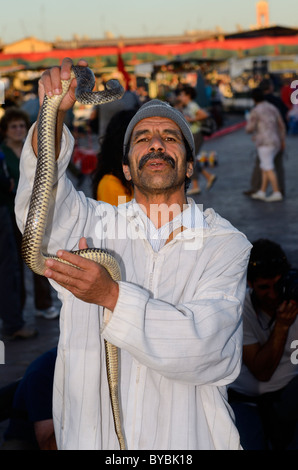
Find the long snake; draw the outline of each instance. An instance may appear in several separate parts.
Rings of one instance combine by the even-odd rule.
[[[70,85],[73,78],[77,78],[76,99],[83,104],[102,104],[119,99],[123,96],[124,91],[118,80],[109,80],[103,91],[92,92],[95,84],[95,78],[93,73],[88,67],[72,66],[70,80],[62,80],[62,93],[51,97],[45,96],[40,112],[37,131],[37,143],[38,149],[37,164],[28,213],[22,240],[22,256],[27,266],[35,273],[43,275],[46,268],[45,263],[46,259],[51,258],[61,261],[61,259],[53,255],[42,253],[42,242],[44,237],[56,170],[55,145],[55,136],[58,108]],[[106,358],[106,365],[111,405],[116,433],[121,450],[125,450],[125,442],[122,430],[118,388],[118,348],[104,339]],[[107,251],[90,248],[71,252],[97,262],[107,269],[112,278],[117,281],[121,278],[120,269],[116,260]]]

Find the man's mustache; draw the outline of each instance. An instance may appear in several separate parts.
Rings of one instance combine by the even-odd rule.
[[[171,168],[175,168],[175,162],[173,158],[167,154],[166,154],[162,152],[150,152],[142,157],[139,163],[139,170],[141,170],[146,163],[151,160],[158,159],[162,160],[168,163],[173,167]]]

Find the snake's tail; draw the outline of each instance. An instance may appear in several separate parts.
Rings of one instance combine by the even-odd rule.
[[[115,430],[120,446],[120,450],[125,450],[125,442],[122,430],[121,421],[121,414],[119,402],[118,381],[118,348],[105,340],[106,359],[108,380],[112,411],[114,419]]]
[[[118,348],[112,344],[105,340],[104,340],[106,359],[106,366],[109,390],[113,417],[115,430],[120,446],[120,450],[125,450],[125,441],[121,423],[121,415],[118,384],[119,380],[119,367]],[[101,264],[108,272],[115,281],[120,281],[121,277],[121,273],[120,268],[116,260],[108,253],[102,250],[98,253],[96,249],[89,248],[76,251],[74,253],[97,262]]]

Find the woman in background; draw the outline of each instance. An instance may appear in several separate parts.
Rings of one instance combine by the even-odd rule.
[[[102,143],[98,159],[98,164],[93,179],[93,198],[99,200],[118,206],[118,197],[125,197],[126,199],[121,199],[121,202],[129,202],[133,197],[133,188],[131,182],[126,180],[122,169],[123,145],[124,135],[128,124],[136,111],[128,110],[126,111],[121,111],[113,116],[108,125],[105,136]]]

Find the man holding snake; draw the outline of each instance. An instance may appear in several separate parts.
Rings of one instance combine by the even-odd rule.
[[[193,170],[194,146],[192,134],[182,114],[164,102],[153,100],[143,105],[133,118],[127,129],[124,141],[123,173],[134,185],[134,200],[118,207],[95,201],[76,191],[65,173],[73,151],[73,138],[63,123],[63,115],[74,105],[75,78],[60,105],[57,124],[57,172],[44,243],[47,253],[56,253],[62,260],[69,261],[74,267],[48,258],[45,274],[57,291],[63,305],[60,317],[60,333],[54,383],[53,412],[57,445],[59,449],[91,449],[118,450],[119,446],[114,429],[105,366],[104,339],[119,349],[119,389],[122,427],[127,450],[155,450],[240,449],[239,438],[227,400],[226,386],[235,380],[240,371],[242,343],[242,307],[246,285],[246,269],[251,246],[246,237],[211,209],[203,211],[186,195],[186,186]],[[37,145],[36,125],[32,127],[26,142],[21,159],[21,175],[16,202],[16,211],[19,227],[23,230],[31,194],[36,163]],[[101,265],[69,252],[87,246],[105,249],[117,259],[121,270],[121,281],[115,281]],[[56,66],[42,74],[39,87],[40,103],[45,95],[61,94],[61,80],[69,79],[72,60],[64,59],[60,68]]]

